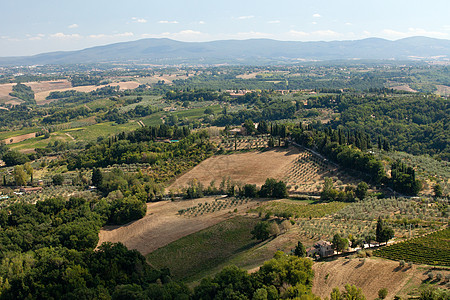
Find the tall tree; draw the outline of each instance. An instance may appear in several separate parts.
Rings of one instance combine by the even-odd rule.
[[[305,257],[306,255],[306,250],[304,246],[301,242],[302,241],[298,241],[298,243],[294,251],[294,254],[299,257]]]
[[[26,185],[27,181],[27,174],[25,171],[23,166],[21,165],[17,165],[19,166],[15,166],[13,172],[14,179],[17,186],[21,186]]]
[[[93,171],[92,175],[92,179],[91,180],[93,185],[97,187],[100,186],[103,180],[103,175],[100,169],[98,168],[94,168]]]

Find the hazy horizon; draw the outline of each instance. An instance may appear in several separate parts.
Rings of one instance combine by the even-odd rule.
[[[450,3],[444,0],[418,1],[391,1],[383,0],[372,3],[363,3],[347,0],[337,2],[328,0],[317,3],[302,1],[282,0],[275,3],[267,1],[214,1],[193,0],[188,3],[178,0],[171,0],[156,3],[131,0],[126,3],[115,1],[89,1],[83,0],[72,2],[44,0],[39,2],[26,0],[24,1],[8,1],[2,5],[3,16],[0,20],[0,56],[25,56],[48,52],[79,50],[91,47],[146,38],[166,38],[187,42],[196,42],[237,39],[265,38],[283,41],[329,41],[358,40],[371,37],[392,40],[415,36],[423,36],[444,39],[450,39],[450,22],[447,15],[450,10]]]

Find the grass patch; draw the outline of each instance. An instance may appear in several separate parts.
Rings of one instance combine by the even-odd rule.
[[[71,136],[75,137],[75,140],[86,141],[96,141],[99,136],[107,137],[108,136],[117,134],[121,132],[128,132],[136,129],[140,127],[137,122],[129,122],[125,124],[116,124],[113,122],[104,122],[106,123],[101,123],[81,128],[77,128],[76,130],[66,130],[63,132],[69,132]]]
[[[223,109],[218,105],[212,105],[212,106],[196,108],[187,110],[172,112],[172,114],[176,115],[179,119],[184,118],[186,118],[190,120],[199,118],[204,116],[204,112],[206,108],[210,108],[216,113],[220,112]]]
[[[69,137],[62,132],[55,132],[51,134],[50,138],[45,139],[43,136],[28,139],[21,142],[9,145],[11,149],[18,150],[41,148],[42,148],[46,147],[49,142],[60,141],[66,142],[71,141],[70,137]]]
[[[201,276],[201,274],[210,270],[227,261],[234,256],[252,247],[255,243],[252,239],[250,232],[259,220],[254,218],[240,216],[230,219],[203,230],[180,239],[147,255],[147,259],[151,264],[157,268],[161,268],[168,267],[175,279],[180,279],[187,280]]]
[[[84,106],[85,106],[91,109],[91,110],[95,110],[100,108],[104,108],[103,109],[111,106],[115,104],[116,103],[108,98],[103,98],[101,99],[95,100],[91,102],[84,104],[79,107]]]
[[[159,112],[155,113],[140,120],[147,126],[152,126],[161,125],[162,123],[161,117],[163,116],[165,112]]]
[[[292,214],[293,217],[298,218],[320,218],[328,215],[333,214],[344,208],[349,203],[337,202],[323,203],[311,204],[307,201],[280,200],[282,201],[273,201],[269,203],[263,205],[250,211],[260,213],[264,215],[268,213],[272,215],[279,215],[287,213]]]

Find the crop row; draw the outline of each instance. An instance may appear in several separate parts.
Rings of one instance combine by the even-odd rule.
[[[408,260],[417,263],[433,265],[437,265],[450,266],[450,229],[449,228],[421,237],[415,238],[410,240],[385,247],[376,251],[374,255],[396,260]]]

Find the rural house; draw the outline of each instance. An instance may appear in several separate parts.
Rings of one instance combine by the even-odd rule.
[[[313,245],[315,246],[306,249],[306,253],[308,257],[311,257],[316,255],[317,254],[321,257],[326,257],[330,256],[334,254],[334,251],[332,247],[332,243],[327,241],[320,241]]]

